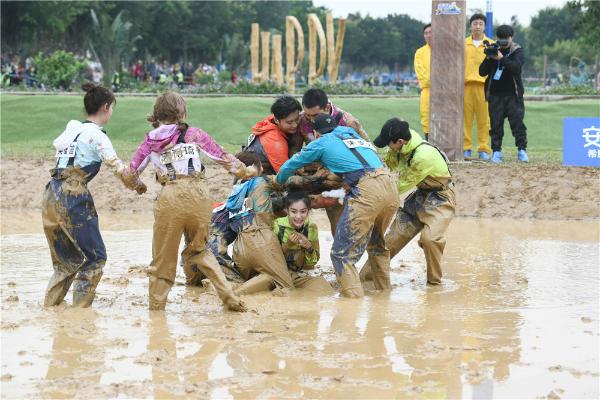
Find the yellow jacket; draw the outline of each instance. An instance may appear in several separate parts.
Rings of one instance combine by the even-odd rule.
[[[428,88],[430,87],[430,68],[431,52],[431,48],[427,43],[415,52],[414,61],[414,69],[420,85],[421,89]]]
[[[465,83],[476,82],[484,84],[486,77],[479,76],[479,67],[485,58],[484,49],[485,46],[482,44],[477,48],[473,42],[472,34],[471,36],[467,37],[465,41]],[[493,44],[493,40],[484,35],[482,41],[487,40]]]

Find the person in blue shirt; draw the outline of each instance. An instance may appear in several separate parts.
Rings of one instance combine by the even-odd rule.
[[[331,258],[341,289],[342,297],[362,297],[364,293],[355,265],[366,250],[373,261],[372,268],[376,289],[391,289],[389,274],[390,270],[389,250],[385,247],[384,234],[391,221],[400,202],[392,174],[384,166],[372,144],[362,138],[354,129],[344,126],[338,126],[335,118],[327,114],[318,114],[313,120],[314,132],[318,138],[310,143],[300,152],[296,154],[283,165],[276,176],[277,183],[284,184],[293,173],[307,164],[318,161],[327,169],[341,177],[347,192],[342,213],[334,233],[334,241],[331,252]]]

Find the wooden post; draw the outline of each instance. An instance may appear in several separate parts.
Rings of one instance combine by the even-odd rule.
[[[259,37],[260,29],[258,23],[251,23],[251,57],[252,79],[254,82],[258,82],[260,80],[259,73]]]
[[[546,87],[547,71],[547,55],[544,55],[543,74],[543,80],[542,89]]]
[[[309,38],[309,73],[308,80],[309,84],[313,84],[315,80],[323,74],[327,57],[326,52],[326,43],[325,34],[321,23],[316,14],[310,13],[308,16]],[[316,66],[317,62],[317,34],[320,42],[320,57],[318,70]]]
[[[261,32],[262,62],[262,68],[260,74],[260,82],[265,81],[269,79],[270,55],[270,32]]]
[[[301,71],[304,54],[304,36],[302,27],[299,22],[298,19],[292,16],[286,16],[286,82],[290,93],[295,93],[295,76],[297,71]],[[298,39],[298,52],[297,61],[294,60],[295,46],[295,38],[296,34]]]
[[[444,150],[450,160],[463,160],[463,135],[464,81],[465,27],[465,0],[454,1],[440,0],[432,0],[432,20],[430,100],[430,124],[429,141]]]
[[[326,21],[327,37],[328,61],[328,74],[330,83],[334,85],[337,83],[337,79],[343,46],[343,42],[345,34],[345,18],[340,18],[339,20],[337,41],[335,40],[334,29],[334,21],[331,13],[327,13]]]
[[[278,34],[272,36],[272,44],[273,52],[272,56],[271,73],[271,80],[279,85],[283,85],[283,80],[282,57],[282,36]]]

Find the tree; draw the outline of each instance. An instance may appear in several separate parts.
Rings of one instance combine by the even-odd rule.
[[[92,8],[90,14],[95,35],[94,42],[90,41],[90,45],[93,51],[97,56],[104,70],[104,84],[109,85],[113,74],[121,63],[128,60],[132,55],[134,43],[142,37],[140,35],[130,39],[130,31],[133,23],[123,20],[123,15],[124,11],[120,11],[111,23],[109,15],[102,15],[100,20]]]
[[[575,29],[580,39],[581,40],[592,47],[595,55],[597,56],[600,51],[600,2],[587,0],[583,1],[579,0],[569,1],[567,6],[577,12],[576,13]]]

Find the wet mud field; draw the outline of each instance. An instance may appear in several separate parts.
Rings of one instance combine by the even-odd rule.
[[[73,309],[65,304],[48,310],[42,307],[44,289],[51,274],[51,263],[38,212],[2,212],[0,291],[1,307],[1,398],[198,398],[207,399],[352,398],[387,399],[410,398],[599,398],[599,384],[599,220],[566,221],[456,218],[450,226],[444,258],[445,283],[438,287],[425,287],[425,259],[415,240],[392,261],[393,291],[384,293],[369,291],[364,299],[346,299],[296,290],[282,296],[263,294],[243,297],[251,311],[241,314],[226,312],[211,288],[185,288],[181,268],[165,313],[148,311],[146,270],[151,254],[151,218],[147,215],[136,216],[104,213],[100,216],[109,259],[92,309]],[[322,259],[316,272],[334,282],[328,254],[332,242],[329,232],[321,232]],[[39,225],[31,227],[32,216]]]

